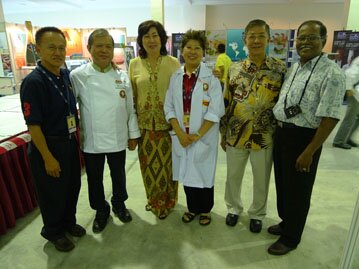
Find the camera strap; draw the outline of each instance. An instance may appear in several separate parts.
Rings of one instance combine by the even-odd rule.
[[[297,105],[300,105],[301,102],[306,90],[308,84],[316,66],[321,58],[323,54],[321,53],[319,57],[315,63],[312,69],[311,68],[310,76],[309,74],[307,81],[306,79],[305,85],[303,90],[299,101]],[[288,94],[292,86],[294,80],[297,74],[299,67],[299,63],[298,65],[294,75],[292,79],[287,93],[284,101],[284,111],[287,107],[287,102]]]

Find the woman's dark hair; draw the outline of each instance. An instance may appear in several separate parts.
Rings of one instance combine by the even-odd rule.
[[[161,55],[167,55],[166,43],[168,38],[165,30],[163,26],[160,22],[152,20],[148,20],[143,22],[138,26],[138,33],[137,42],[140,47],[139,52],[140,57],[143,58],[147,58],[147,53],[143,46],[143,44],[142,40],[143,36],[147,34],[152,27],[156,28],[157,31],[159,35],[161,42],[160,56]]]
[[[205,32],[203,31],[189,29],[184,35],[182,39],[181,48],[182,51],[184,47],[185,47],[189,40],[197,40],[204,52],[206,48],[206,39]]]
[[[48,32],[52,32],[61,34],[65,40],[66,43],[66,39],[64,33],[59,29],[55,27],[49,26],[41,28],[36,32],[35,36],[35,40],[36,44],[40,44],[42,36],[46,33]]]

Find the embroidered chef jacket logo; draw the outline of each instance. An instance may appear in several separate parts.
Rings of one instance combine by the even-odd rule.
[[[121,90],[119,93],[120,97],[125,98],[126,97],[126,93],[125,90]]]

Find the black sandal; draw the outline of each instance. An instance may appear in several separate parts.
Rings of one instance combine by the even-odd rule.
[[[185,223],[189,223],[189,222],[193,221],[196,215],[195,213],[187,212],[185,212],[182,217],[182,221]]]
[[[210,213],[203,213],[201,214],[200,215],[199,220],[199,224],[203,226],[209,225],[211,222],[211,217]]]

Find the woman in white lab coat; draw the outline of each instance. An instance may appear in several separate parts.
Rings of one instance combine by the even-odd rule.
[[[171,123],[173,130],[171,135],[172,141],[172,156],[173,180],[183,182],[186,195],[188,211],[183,214],[182,221],[186,223],[191,222],[196,215],[200,215],[199,224],[206,225],[210,224],[211,220],[210,212],[213,206],[214,200],[214,182],[218,150],[219,124],[220,119],[224,114],[224,106],[221,86],[219,80],[213,76],[211,71],[201,62],[205,48],[206,40],[203,31],[188,30],[183,38],[181,48],[185,63],[184,67],[178,70],[172,75],[169,88],[167,92],[164,107],[166,119]]]

